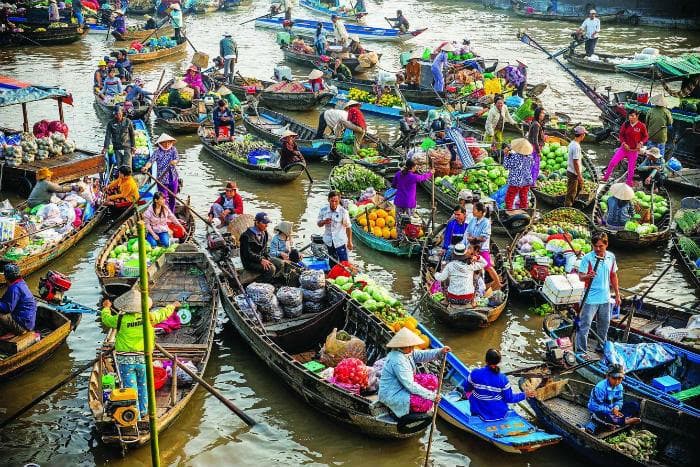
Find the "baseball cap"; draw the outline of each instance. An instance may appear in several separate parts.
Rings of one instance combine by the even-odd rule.
[[[255,222],[258,222],[262,223],[267,224],[271,223],[271,221],[267,214],[264,212],[258,212],[255,216]]]
[[[587,132],[586,128],[580,125],[574,128],[573,131],[575,135],[580,135],[587,134]]]

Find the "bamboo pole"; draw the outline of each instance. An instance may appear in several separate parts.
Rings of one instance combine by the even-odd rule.
[[[142,313],[142,325],[144,341],[144,354],[146,370],[146,377],[148,396],[148,408],[150,431],[151,462],[153,467],[160,467],[157,419],[157,412],[154,379],[153,362],[154,335],[152,325],[150,321],[148,274],[147,268],[146,253],[145,223],[141,220],[138,224],[139,268],[140,274],[141,309]]]
[[[427,467],[429,463],[430,453],[436,421],[438,411],[439,407],[439,402],[435,402],[433,409],[433,414],[429,436],[429,440],[427,446],[424,467]],[[445,353],[442,358],[441,366],[438,385],[437,391],[436,393],[438,397],[436,399],[440,397],[446,364],[447,354]]]

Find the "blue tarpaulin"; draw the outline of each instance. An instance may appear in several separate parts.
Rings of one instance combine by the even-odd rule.
[[[21,82],[5,76],[0,76],[0,107],[25,103],[43,100],[51,98],[67,98],[66,101],[72,101],[70,93],[64,89],[55,87],[48,87],[31,85],[27,83]]]
[[[458,128],[447,128],[446,131],[447,136],[455,143],[455,147],[463,166],[464,169],[471,167],[475,164],[465,140]]]
[[[623,343],[607,341],[604,350],[605,358],[608,364],[620,364],[624,367],[626,372],[655,368],[675,360],[677,356],[670,348],[660,343],[623,344]]]

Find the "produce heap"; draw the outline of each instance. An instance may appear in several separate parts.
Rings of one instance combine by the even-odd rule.
[[[397,240],[398,234],[396,224],[396,212],[393,204],[389,203],[386,210],[372,203],[365,204],[357,206],[353,203],[348,206],[349,213],[353,220],[365,231],[377,237],[387,240]],[[422,228],[419,234],[419,238],[423,236]]]
[[[675,221],[677,226],[684,235],[693,236],[700,233],[700,210],[693,210],[683,209],[678,211],[675,217]]]
[[[458,175],[453,175],[435,178],[435,184],[437,188],[451,196],[456,197],[460,191],[466,189],[487,194],[493,198],[494,194],[507,184],[508,171],[501,165],[496,163],[492,157],[486,157],[471,168]]]
[[[292,82],[285,81],[280,82],[272,84],[265,89],[265,91],[275,92],[282,93],[300,93],[309,92],[302,84],[296,81],[290,81]]]
[[[380,192],[384,190],[386,186],[386,182],[384,178],[376,174],[370,170],[358,164],[347,164],[333,169],[330,176],[330,184],[332,188],[343,193],[358,193],[369,187],[373,187],[376,191]]]
[[[245,162],[249,161],[248,156],[252,154],[259,154],[261,151],[268,152],[275,150],[270,144],[258,140],[254,140],[249,134],[244,137],[236,140],[217,144],[217,148],[230,158]]]
[[[37,160],[44,160],[52,157],[56,157],[74,152],[76,148],[75,142],[66,138],[64,134],[60,132],[54,132],[49,136],[38,138],[32,134],[27,132],[22,132],[18,137],[9,137],[0,146],[0,160],[4,160],[7,165],[13,167],[19,166],[23,163],[31,163]]]
[[[403,103],[400,97],[390,93],[383,93],[379,99],[372,93],[355,88],[349,88],[347,95],[348,99],[354,100],[361,102],[373,104],[386,107],[402,107]]]
[[[658,232],[658,227],[652,223],[642,222],[642,211],[647,210],[651,211],[652,199],[652,195],[640,190],[635,192],[635,198],[631,201],[635,209],[636,213],[631,220],[626,223],[624,228],[626,231],[635,232],[640,236],[649,235]],[[669,211],[667,198],[654,193],[653,198],[653,215],[654,221],[660,221]],[[610,195],[606,193],[601,199],[599,206],[603,213],[607,213],[607,201]]]
[[[695,268],[695,275],[700,278],[700,248],[694,239],[680,235],[678,239],[679,246],[683,252],[690,260],[694,264]]]
[[[134,237],[130,237],[115,247],[110,251],[107,263],[107,272],[108,276],[137,277],[139,273],[138,238]],[[175,243],[166,248],[160,246],[152,247],[147,242],[145,246],[148,266],[159,259],[165,252],[175,252],[179,244]]]
[[[565,196],[567,189],[567,183],[566,176],[568,161],[568,151],[566,146],[562,146],[559,142],[549,142],[544,145],[541,153],[540,172],[536,185],[536,190],[551,196]],[[584,181],[584,185],[580,194],[587,195],[596,191],[598,185],[593,176],[585,166],[582,166]]]
[[[191,104],[194,97],[194,90],[189,87],[185,87],[185,88],[178,90],[178,94],[185,104]],[[169,89],[167,89],[161,93],[156,100],[155,105],[164,107],[168,107],[169,97]]]
[[[356,151],[354,143],[354,135],[351,133],[347,135],[344,135],[342,140],[337,141],[335,144],[335,150],[342,155],[352,160],[365,162],[372,164],[381,164],[389,162],[391,160],[381,155],[380,154],[375,143],[369,143],[364,147]]]
[[[646,429],[637,431],[631,430],[627,433],[622,433],[613,437],[606,439],[606,442],[614,448],[631,457],[643,463],[648,463],[657,453],[657,436]]]
[[[132,42],[127,52],[129,54],[140,54],[153,52],[159,50],[172,48],[178,45],[177,41],[167,36],[163,36],[156,38],[151,38],[144,43],[136,41]]]

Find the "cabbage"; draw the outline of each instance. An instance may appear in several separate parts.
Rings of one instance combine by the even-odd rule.
[[[627,221],[625,225],[625,230],[635,232],[639,226],[639,225],[637,222],[633,221]]]

